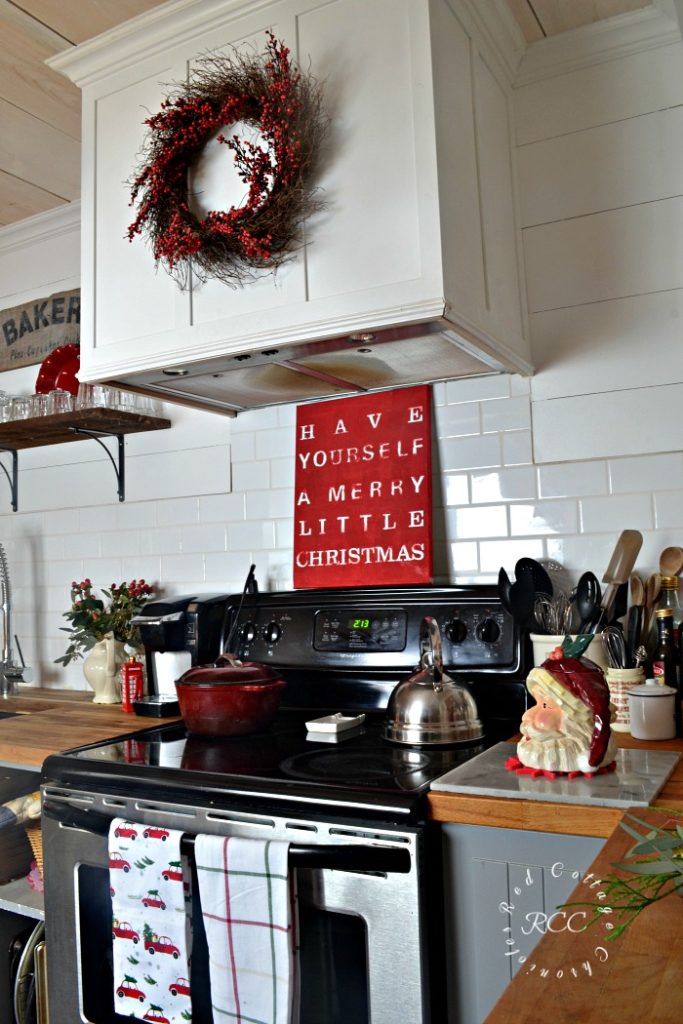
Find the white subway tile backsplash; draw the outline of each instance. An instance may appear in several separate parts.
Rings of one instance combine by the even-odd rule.
[[[99,558],[102,553],[102,544],[103,534],[98,531],[89,533],[84,532],[66,537],[64,543],[64,553],[66,558],[79,558],[83,559],[90,558]]]
[[[228,524],[227,537],[228,550],[239,551],[248,551],[258,549],[268,549],[273,547],[275,534],[273,521],[258,521]]]
[[[507,512],[504,505],[492,506],[465,507],[445,510],[444,520],[448,538],[455,540],[461,539],[499,537],[507,535]]]
[[[118,505],[116,511],[116,528],[122,530],[127,530],[136,528],[141,529],[155,526],[157,522],[157,504],[152,501],[130,501]]]
[[[520,395],[530,395],[531,391],[531,382],[530,378],[524,377],[514,373],[510,378],[510,393],[513,398]]]
[[[123,530],[111,533],[103,533],[101,539],[101,555],[105,557],[122,556],[120,557],[135,556],[141,553],[142,547],[142,537],[145,531]]]
[[[524,540],[493,540],[480,542],[479,547],[480,571],[484,573],[497,574],[501,566],[506,568],[512,579],[514,575],[514,567],[519,559],[523,557],[531,557],[539,560],[543,558],[545,554],[544,542],[540,539],[529,538]]]
[[[532,463],[533,459],[532,444],[532,432],[523,430],[521,431],[513,431],[502,434],[502,464],[506,466],[527,464]]]
[[[444,474],[440,479],[444,506],[448,506],[469,504],[470,499],[469,494],[469,478],[467,474]]]
[[[275,520],[275,547],[279,550],[283,550],[291,551],[293,547],[294,518]]]
[[[289,457],[294,457],[295,449],[294,429],[279,426],[275,429],[266,431],[260,431],[255,435],[255,459],[265,459]]]
[[[530,466],[523,466],[514,468],[500,469],[481,474],[471,473],[472,503],[502,501],[527,500],[536,498],[536,480],[534,468]]]
[[[575,501],[540,501],[532,504],[514,504],[510,506],[510,533],[514,536],[539,534],[546,535],[561,533],[574,532],[578,529],[578,507]]]
[[[235,492],[228,494],[206,495],[200,497],[198,502],[199,510],[199,518],[201,522],[236,522],[243,521],[246,516],[246,495],[242,492]]]
[[[489,375],[446,382],[446,404],[453,404],[463,402],[474,402],[492,399],[504,399],[510,397],[510,379],[508,375],[502,374],[498,375]]]
[[[235,464],[251,461],[255,458],[256,446],[255,439],[257,435],[254,433],[245,433],[243,432],[234,438],[231,448],[232,463]]]
[[[200,552],[220,552],[226,550],[227,526],[218,524],[203,524],[199,525],[189,525],[181,528],[181,545],[183,553]]]
[[[652,497],[648,494],[631,494],[627,495],[613,495],[605,497],[585,498],[581,500],[581,533],[595,533],[608,531],[617,532],[637,524],[640,529],[648,529],[654,525]]]
[[[606,463],[602,461],[589,462],[567,463],[545,465],[538,467],[539,496],[543,498],[568,497],[577,497],[593,495],[603,495],[608,493],[608,476]]]
[[[293,488],[295,480],[295,467],[293,459],[282,458],[271,460],[271,486],[276,489],[283,488]]]
[[[246,492],[254,490],[264,490],[270,486],[270,464],[267,460],[244,463],[234,464],[232,474],[233,490]]]
[[[294,492],[292,488],[277,490],[273,489],[267,492],[259,492],[246,495],[246,520],[253,521],[259,519],[274,519],[292,517],[294,510]]]
[[[464,573],[476,573],[479,569],[479,549],[476,542],[462,541],[457,541],[448,545],[448,568],[450,577],[457,579],[458,575]]]
[[[168,554],[180,554],[182,550],[182,526],[170,526],[164,527],[158,526],[152,529],[141,531],[140,536],[140,554],[146,556]]]
[[[437,460],[435,468],[439,471],[446,472],[455,470],[476,469],[501,465],[501,450],[499,434],[493,435],[439,439],[437,447]]]
[[[612,493],[628,493],[659,490],[675,490],[681,487],[683,480],[683,453],[679,452],[666,453],[610,460],[608,466]]]
[[[444,406],[437,411],[437,432],[439,437],[456,437],[481,433],[481,422],[480,405],[477,401]]]
[[[482,403],[482,430],[486,433],[497,431],[522,430],[530,430],[531,420],[530,400],[527,395],[497,401]]]
[[[160,573],[162,579],[168,578],[178,582],[190,583],[205,580],[205,566],[203,553],[185,553],[175,555],[169,554],[162,555],[160,561],[161,568]]]
[[[199,513],[199,499],[195,497],[177,497],[158,501],[154,503],[155,515],[155,524],[162,527],[166,526],[179,525],[198,522]]]
[[[679,529],[677,540],[669,542],[683,547],[683,490],[654,493],[654,525],[659,529]],[[668,544],[662,544],[663,548]]]
[[[203,586],[203,593],[214,589],[218,592],[237,593],[242,591],[250,563],[249,557],[243,552],[210,553],[205,559],[205,579],[207,586]],[[261,574],[261,567],[257,565],[257,579]]]

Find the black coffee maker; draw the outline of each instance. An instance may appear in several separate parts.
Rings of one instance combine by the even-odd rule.
[[[135,704],[135,713],[159,716],[179,714],[175,682],[189,667],[213,662],[224,649],[231,595],[219,594],[196,594],[147,602],[142,610],[132,621],[138,626],[145,653],[147,676],[147,695]]]

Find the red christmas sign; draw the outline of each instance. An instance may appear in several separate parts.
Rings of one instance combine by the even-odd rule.
[[[295,588],[368,586],[428,583],[432,582],[431,393],[428,385],[299,406],[297,410],[296,443],[294,553],[294,584]]]

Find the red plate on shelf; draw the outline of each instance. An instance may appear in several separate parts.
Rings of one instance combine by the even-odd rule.
[[[71,343],[55,349],[44,359],[40,367],[35,387],[35,394],[46,394],[55,389],[61,389],[69,391],[73,396],[77,395],[79,384],[77,375],[80,368],[80,349],[78,345]]]

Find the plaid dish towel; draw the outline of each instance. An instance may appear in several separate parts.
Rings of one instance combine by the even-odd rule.
[[[215,1024],[290,1024],[295,1003],[294,914],[287,860],[289,844],[284,842],[200,835],[195,839],[195,857],[203,917],[208,945],[212,1004]]]
[[[187,864],[180,851],[181,832],[116,818],[109,825],[109,869],[113,918],[112,925],[115,1010],[119,1014],[141,1020],[165,1021],[169,1024],[188,1024],[192,1019],[188,957],[191,946],[190,895],[190,875]]]

